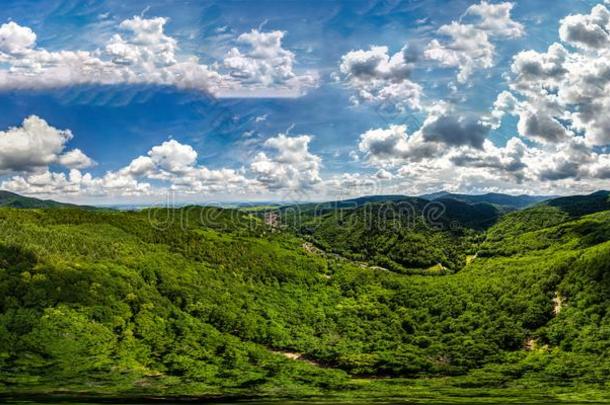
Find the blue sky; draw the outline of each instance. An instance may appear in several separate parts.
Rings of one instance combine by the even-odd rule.
[[[156,202],[170,195],[179,201],[322,199],[374,193],[419,194],[443,189],[462,192],[559,193],[587,192],[604,187],[610,175],[608,107],[610,38],[604,1],[562,1],[534,0],[513,2],[442,0],[318,2],[292,1],[144,1],[7,1],[0,10],[0,187],[25,194],[87,203]]]

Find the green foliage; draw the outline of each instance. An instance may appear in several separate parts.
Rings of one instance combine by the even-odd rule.
[[[492,224],[498,219],[500,213],[493,205],[479,203],[470,204],[450,199],[443,199],[431,203],[423,199],[401,197],[391,199],[382,203],[363,199],[338,202],[336,210],[326,204],[315,206],[309,205],[286,207],[278,211],[282,222],[324,249],[354,260],[374,264],[399,273],[420,274],[424,273],[435,274],[426,270],[437,267],[455,272],[465,264],[466,256],[474,252],[474,243],[479,239],[482,230]]]
[[[610,241],[610,210],[575,218],[548,204],[508,215],[486,231],[473,221],[470,227],[434,229],[419,220],[405,227],[406,216],[382,216],[382,204],[365,205],[308,215],[298,233],[266,226],[262,220],[244,211],[194,207],[168,211],[115,212],[72,209],[18,210],[0,208],[0,392],[31,392],[57,389],[112,394],[139,394],[308,396],[329,392],[408,394],[435,387],[472,390],[585,384],[602,389],[610,377]],[[435,218],[446,225],[462,214],[462,220],[493,212],[489,206],[467,208]],[[303,235],[341,256],[305,247]],[[450,270],[431,278],[426,268],[439,263]],[[365,209],[373,209],[373,229],[363,222]],[[396,384],[367,380],[372,376],[396,377]],[[396,273],[365,265],[359,261],[380,264]],[[403,378],[427,377],[414,384]]]

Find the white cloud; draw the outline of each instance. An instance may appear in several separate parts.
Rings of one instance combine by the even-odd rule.
[[[517,127],[520,135],[527,137],[539,142],[548,143],[557,143],[567,141],[572,135],[557,119],[552,116],[546,110],[522,109]]]
[[[393,177],[392,173],[382,168],[375,173],[375,177],[380,180],[389,180],[393,178]]]
[[[241,173],[233,169],[222,168],[218,169],[211,169],[197,164],[198,153],[189,145],[184,144],[172,139],[154,147],[144,156],[137,157],[126,167],[117,171],[118,177],[138,179],[151,179],[160,180],[168,184],[169,189],[186,194],[202,193],[207,194],[219,191],[232,192],[242,192],[253,185],[253,181],[248,179]]]
[[[224,65],[229,71],[230,76],[237,80],[245,86],[251,86],[251,91],[261,88],[289,87],[293,92],[302,93],[308,88],[317,85],[318,78],[316,72],[308,72],[302,75],[297,75],[294,71],[295,57],[294,53],[282,47],[282,42],[285,32],[281,31],[261,32],[256,29],[250,32],[242,34],[237,38],[237,42],[247,48],[243,51],[236,47],[230,49],[223,61]]]
[[[456,67],[460,69],[457,78],[460,83],[466,82],[476,69],[485,69],[493,66],[495,47],[490,41],[486,32],[471,25],[465,25],[453,22],[449,25],[442,26],[438,31],[439,34],[445,35],[451,38],[451,42],[447,43],[442,43],[435,39],[430,42],[424,53],[426,58],[437,61],[443,66],[448,67]]]
[[[479,29],[483,30],[492,35],[510,38],[522,37],[525,33],[524,25],[511,19],[511,12],[515,3],[506,2],[495,4],[491,4],[483,0],[480,4],[471,5],[467,10],[465,15],[474,15],[480,17],[481,21],[476,25]]]
[[[492,38],[514,38],[522,36],[524,32],[523,25],[512,20],[510,14],[514,3],[506,3],[491,4],[483,1],[479,4],[470,6],[466,11],[465,16],[472,15],[477,17],[478,21],[472,24],[467,24],[455,21],[439,28],[438,33],[450,38],[450,42],[442,42],[436,39],[432,40],[424,51],[424,55],[427,59],[434,60],[446,67],[455,67],[459,69],[458,78],[459,83],[465,83],[475,70],[491,68],[494,64],[495,46],[491,41]]]
[[[368,130],[360,136],[360,141],[358,147],[360,152],[364,154],[369,162],[375,165],[386,166],[393,166],[405,161],[417,161],[440,154],[440,148],[438,144],[425,141],[420,133],[408,134],[406,125],[392,125],[385,129],[381,128]]]
[[[580,139],[576,138],[565,143],[528,146],[518,138],[513,137],[503,146],[497,146],[487,139],[481,150],[468,147],[451,148],[442,154],[417,161],[405,161],[398,169],[393,181],[401,191],[410,194],[418,194],[442,189],[476,193],[495,192],[545,194],[586,192],[607,188],[607,180],[610,173],[610,155],[595,152]]]
[[[192,168],[196,161],[198,155],[196,151],[189,145],[182,144],[172,139],[152,148],[148,153],[152,161],[153,165],[166,172],[177,174],[182,174]]]
[[[495,103],[494,101],[493,109],[490,116],[484,117],[483,118],[490,126],[492,129],[496,129],[500,128],[502,124],[502,120],[506,114],[515,114],[518,109],[519,103],[517,99],[513,95],[513,94],[507,91],[502,91],[497,97]]]
[[[78,169],[71,169],[67,175],[62,172],[51,172],[47,170],[40,173],[29,175],[17,175],[1,183],[1,188],[15,192],[30,195],[55,196],[60,198],[89,196],[102,197],[115,196],[124,197],[150,194],[153,187],[148,183],[142,183],[128,176],[123,176],[111,171],[101,178],[94,178],[90,173],[82,174]]]
[[[268,114],[262,114],[264,115],[257,116],[255,119],[255,123],[258,123],[266,121],[268,117]]]
[[[271,155],[264,152],[258,153],[250,165],[250,169],[254,174],[259,182],[271,190],[283,189],[294,190],[307,189],[321,181],[320,174],[321,158],[309,152],[309,144],[312,138],[308,135],[304,135],[291,137],[283,134],[267,139],[263,146],[273,151]]]
[[[589,15],[570,15],[562,20],[559,31],[561,40],[572,45],[580,48],[593,50],[607,48],[610,43],[610,12],[601,4],[594,7]]]
[[[514,137],[509,139],[504,147],[499,147],[493,144],[490,140],[486,140],[480,150],[469,148],[468,147],[456,149],[448,153],[447,157],[457,168],[482,168],[486,169],[497,176],[503,176],[508,175],[514,180],[521,181],[526,173],[527,165],[523,162],[529,150],[528,147],[518,138]]]
[[[545,116],[550,107],[543,104],[542,110],[537,110],[505,91],[498,96],[492,113],[480,119],[473,116],[460,114],[455,107],[444,103],[438,103],[430,108],[428,117],[419,129],[409,134],[405,126],[396,125],[386,128],[372,129],[361,135],[358,147],[368,164],[380,168],[378,180],[390,181],[400,191],[414,194],[442,189],[449,189],[474,192],[487,192],[492,191],[545,193],[569,192],[573,190],[591,191],[597,188],[608,188],[603,182],[610,178],[610,154],[592,146],[584,137],[577,135],[563,126],[562,121],[551,116]],[[528,144],[518,137],[511,137],[504,146],[496,145],[486,136],[490,129],[498,128],[505,113],[519,116],[519,134],[537,142]],[[387,179],[382,170],[397,168],[396,174]]]
[[[0,26],[0,89],[25,89],[54,88],[88,84],[112,85],[121,84],[142,84],[163,85],[208,92],[220,97],[242,94],[250,96],[282,97],[302,95],[307,89],[317,85],[317,75],[314,71],[299,75],[294,72],[295,54],[281,47],[282,32],[276,31],[266,33],[255,31],[237,37],[237,43],[249,45],[251,49],[244,53],[233,47],[224,60],[211,66],[201,63],[196,55],[180,55],[177,41],[164,32],[168,19],[161,17],[147,19],[136,16],[119,24],[120,33],[116,33],[102,48],[94,51],[70,50],[50,51],[35,46],[36,35],[31,29],[12,22]],[[220,66],[224,65],[227,69],[223,72]]]
[[[128,166],[123,169],[123,172],[129,175],[137,177],[145,175],[153,172],[155,165],[154,161],[148,156],[139,156],[133,160]]]
[[[492,126],[473,115],[458,112],[455,106],[441,102],[435,104],[429,108],[427,117],[421,127],[411,134],[407,133],[407,127],[403,125],[391,125],[387,128],[370,129],[361,135],[358,147],[370,163],[383,166],[392,166],[409,161],[419,161],[440,156],[455,147],[467,147],[475,149],[481,149]]]
[[[59,130],[50,126],[43,120],[35,116],[25,119],[21,126],[0,133],[0,174],[11,175],[0,184],[2,188],[29,195],[64,196],[80,197],[85,196],[105,197],[112,196],[122,197],[160,194],[169,190],[179,191],[184,194],[200,194],[207,195],[218,191],[236,193],[255,189],[256,181],[245,177],[243,172],[225,168],[215,170],[197,165],[197,152],[189,145],[170,140],[151,148],[147,155],[134,158],[129,165],[114,171],[110,171],[99,177],[78,170],[94,165],[94,161],[77,148],[64,153],[65,145],[74,137],[70,130]],[[52,163],[70,170],[56,172],[49,170]],[[159,185],[153,187],[148,180],[161,181]]]
[[[115,34],[105,48],[106,53],[110,56],[115,64],[122,65],[141,65],[153,70],[156,66],[169,66],[177,63],[176,59],[177,41],[164,33],[164,27],[168,20],[165,18],[160,17],[149,19],[144,19],[138,16],[136,16],[131,19],[125,20],[118,26],[129,34],[130,38],[124,38],[119,34]]]
[[[93,166],[96,164],[91,158],[86,155],[79,149],[75,149],[67,152],[60,156],[59,155],[58,162],[59,164],[68,168],[75,169],[81,169]]]
[[[111,196],[152,196],[171,191],[186,195],[196,195],[204,197],[221,194],[233,196],[246,193],[265,193],[278,190],[297,191],[309,189],[322,181],[320,176],[321,158],[308,151],[312,137],[307,135],[293,136],[282,134],[268,139],[264,144],[267,151],[258,153],[249,165],[249,170],[225,168],[212,169],[197,163],[198,154],[191,146],[172,139],[152,147],[145,155],[138,156],[125,166],[97,177],[79,170],[95,163],[77,148],[64,153],[66,143],[74,137],[70,130],[56,130],[38,117],[33,116],[26,119],[21,127],[13,128],[0,133],[0,168],[3,174],[12,176],[1,182],[0,187],[29,195],[62,196],[93,196],[103,198]],[[62,165],[67,171],[53,171],[48,167],[52,164]]]
[[[254,181],[246,179],[243,174],[235,170],[226,168],[215,170],[195,165],[196,153],[191,146],[181,144],[174,140],[152,147],[147,156],[138,156],[126,167],[113,171],[109,171],[99,178],[72,168],[67,175],[62,172],[52,172],[47,169],[36,173],[15,175],[1,184],[2,188],[30,195],[62,195],[107,197],[112,196],[124,197],[129,196],[160,195],[171,190],[185,194],[198,194],[205,197],[217,192],[236,193],[247,191],[254,188]],[[164,184],[153,187],[148,180],[160,180]]]
[[[0,133],[0,172],[39,171],[51,164],[59,164],[69,167],[86,167],[92,165],[93,161],[77,149],[69,151],[63,154],[67,144],[73,137],[71,130],[59,130],[51,126],[44,120],[36,116],[30,116],[24,120],[20,127],[14,127]]]
[[[465,145],[480,149],[490,130],[490,126],[479,117],[475,115],[468,113],[459,112],[454,105],[440,102],[429,108],[428,116],[424,122],[420,131],[425,141],[440,143],[449,146],[461,146]]]
[[[388,47],[382,46],[373,46],[368,50],[359,50],[351,51],[341,57],[340,72],[348,87],[356,92],[351,101],[356,104],[363,102],[377,103],[384,108],[395,108],[399,110],[409,109],[416,110],[421,108],[420,100],[423,92],[422,87],[409,79],[413,65],[409,60],[407,47],[390,56]]]
[[[36,43],[36,35],[29,27],[21,27],[13,21],[0,25],[0,52],[11,54],[17,54],[22,53],[31,48]]]
[[[549,47],[547,53],[542,53],[531,50],[523,51],[517,54],[514,58],[511,70],[515,77],[511,86],[521,92],[526,92],[533,95],[538,94],[546,88],[556,89],[558,81],[562,79],[567,74],[565,63],[569,55],[568,51],[560,44],[555,43]]]
[[[560,36],[567,45],[574,47],[572,51],[557,43],[551,45],[546,52],[524,51],[515,56],[511,70],[513,75],[510,84],[512,90],[520,97],[520,133],[533,139],[554,142],[562,142],[578,133],[584,133],[588,143],[595,145],[605,145],[610,143],[610,116],[606,113],[610,107],[610,43],[607,38],[608,34],[608,20],[610,13],[603,5],[598,5],[587,15],[571,15],[561,21]]]

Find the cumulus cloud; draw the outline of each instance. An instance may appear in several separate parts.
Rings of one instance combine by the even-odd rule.
[[[514,115],[518,111],[519,105],[519,101],[515,98],[513,94],[507,91],[502,91],[497,97],[495,102],[494,102],[492,111],[490,115],[482,118],[492,129],[496,129],[500,128],[502,124],[502,120],[506,114]]]
[[[197,163],[198,154],[192,147],[172,139],[152,147],[146,155],[138,156],[126,166],[106,173],[100,176],[94,176],[81,170],[94,165],[94,161],[79,149],[66,150],[66,145],[73,137],[71,130],[58,130],[39,117],[32,116],[25,119],[22,125],[0,132],[0,174],[8,177],[0,184],[1,188],[30,195],[61,196],[93,196],[100,197],[117,196],[121,197],[160,194],[165,191],[172,190],[187,194],[198,194],[208,195],[215,192],[238,193],[256,189],[257,180],[246,178],[242,171],[228,168],[210,169]],[[297,149],[283,153],[280,157],[285,160],[298,153]],[[65,171],[52,171],[51,165],[61,166]],[[162,183],[157,186],[151,185],[151,180]]]
[[[610,43],[608,39],[608,24],[610,13],[604,5],[596,5],[588,15],[577,14],[568,16],[561,21],[560,36],[565,45],[557,43],[552,44],[545,53],[531,50],[521,52],[515,56],[511,69],[512,75],[510,86],[515,95],[519,97],[520,133],[539,141],[562,142],[578,133],[584,133],[587,142],[593,145],[605,145],[610,143],[610,118],[607,112],[610,107]]]
[[[96,196],[100,197],[115,196],[121,197],[160,194],[171,190],[187,194],[200,194],[206,196],[216,192],[240,193],[246,190],[253,185],[254,181],[246,179],[243,174],[235,170],[225,168],[214,170],[196,164],[196,152],[188,145],[181,144],[173,139],[151,148],[147,155],[135,158],[129,165],[114,171],[110,171],[101,176],[96,177],[73,168],[67,174],[63,172],[53,172],[48,169],[30,174],[17,174],[2,183],[0,187],[29,195],[53,195]],[[162,181],[164,185],[153,187],[149,180]],[[78,161],[76,154],[70,158]]]
[[[33,145],[31,134],[41,134],[40,127],[45,130],[44,140],[59,138],[54,147],[45,146],[51,153],[41,153],[38,159],[29,158],[22,163],[7,169],[12,175],[1,183],[2,188],[25,194],[68,198],[88,196],[98,198],[140,196],[160,196],[169,191],[205,198],[221,195],[247,195],[297,191],[307,198],[346,196],[390,192],[415,194],[441,188],[475,192],[506,191],[557,192],[561,190],[589,190],[603,187],[610,175],[610,154],[593,147],[582,137],[573,136],[565,141],[529,145],[514,136],[503,146],[496,145],[486,138],[479,147],[467,142],[452,144],[424,139],[422,128],[408,134],[406,126],[396,125],[383,129],[371,129],[360,136],[359,149],[367,164],[378,169],[374,174],[346,173],[323,178],[321,174],[321,158],[310,151],[311,135],[291,136],[282,134],[268,139],[263,145],[265,149],[256,155],[247,168],[237,169],[224,168],[212,169],[198,163],[198,154],[191,146],[172,139],[151,147],[148,152],[137,157],[124,167],[96,176],[78,169],[91,162],[78,148],[65,152],[61,145],[73,137],[71,131],[54,129],[39,118],[29,117],[21,127],[9,129],[1,134],[27,133],[26,144]],[[65,171],[53,171],[51,164],[64,165]],[[12,145],[5,136],[0,137],[3,146]],[[17,144],[18,138],[9,138]]]
[[[71,169],[67,175],[62,172],[52,172],[48,170],[40,173],[14,176],[1,184],[1,188],[28,195],[60,196],[64,198],[70,196],[76,197],[89,196],[101,197],[114,196],[125,197],[143,195],[151,193],[152,187],[149,183],[139,182],[135,179],[127,176],[122,176],[114,172],[110,172],[101,177],[95,178],[89,173],[84,174],[76,169]]]
[[[436,39],[432,40],[424,52],[426,58],[437,61],[443,66],[448,67],[456,67],[460,69],[457,78],[460,83],[465,83],[476,69],[483,69],[492,67],[495,49],[494,45],[490,41],[486,32],[471,25],[465,25],[453,22],[449,25],[442,26],[437,33],[450,37],[451,41],[447,43],[442,43]]]
[[[528,110],[524,109],[520,114],[520,116],[517,128],[520,135],[524,136],[543,143],[556,143],[568,140],[572,134],[556,119],[549,114],[548,111],[540,110]]]
[[[211,66],[201,63],[196,55],[180,55],[177,41],[164,32],[168,18],[158,17],[148,19],[136,16],[119,23],[119,33],[114,34],[104,46],[94,51],[70,50],[51,51],[35,46],[36,34],[29,28],[10,22],[0,26],[0,89],[29,89],[54,88],[88,84],[110,85],[123,84],[145,84],[160,85],[207,92],[220,97],[244,93],[250,96],[263,95],[267,97],[301,95],[309,88],[317,85],[317,77],[314,71],[300,75],[294,72],[295,55],[282,47],[281,42],[284,33],[277,31],[266,33],[255,30],[237,37],[236,43],[250,47],[249,51],[241,52],[236,46],[227,54],[225,60]]]
[[[490,130],[490,126],[480,119],[482,118],[475,115],[456,111],[454,107],[445,103],[439,103],[430,109],[429,114],[420,130],[424,140],[439,143],[450,146],[461,146],[465,145],[480,149]]]
[[[565,64],[569,56],[569,52],[560,44],[555,43],[550,46],[546,52],[539,52],[531,50],[522,51],[515,56],[511,68],[511,70],[515,78],[511,84],[511,87],[521,92],[535,95],[545,91],[545,88],[556,89],[558,81],[565,77],[567,70]]]
[[[561,23],[559,32],[561,40],[572,45],[580,48],[594,50],[607,48],[610,43],[610,36],[609,32],[610,26],[610,13],[607,8],[602,5],[598,5],[594,7],[589,15],[571,15],[563,19]]]
[[[0,25],[0,52],[11,54],[20,54],[31,48],[36,43],[36,34],[29,28],[20,26],[13,21]]]
[[[495,4],[491,4],[483,0],[480,4],[471,5],[467,10],[465,15],[471,15],[478,16],[480,19],[476,26],[480,29],[485,31],[490,34],[510,38],[522,37],[525,33],[524,25],[511,19],[511,12],[515,3],[506,2]]]
[[[510,12],[515,4],[506,2],[495,4],[491,4],[484,1],[479,4],[470,6],[465,12],[465,16],[474,16],[478,20],[474,23],[465,23],[454,21],[439,28],[438,33],[449,38],[449,41],[442,42],[436,39],[432,40],[424,51],[424,55],[427,59],[434,60],[446,67],[455,67],[459,69],[458,80],[461,84],[466,82],[475,70],[491,68],[494,64],[495,46],[491,40],[495,38],[515,38],[524,35],[524,28],[521,24],[511,19]]]
[[[309,144],[312,139],[310,135],[292,136],[281,134],[265,141],[264,145],[271,153],[262,152],[258,153],[250,165],[250,169],[254,174],[257,180],[270,190],[284,189],[293,190],[307,189],[321,181],[320,174],[321,158],[309,152]]]
[[[63,153],[67,144],[73,137],[71,130],[60,130],[51,126],[44,120],[36,116],[30,116],[24,120],[21,126],[9,128],[8,130],[0,132],[0,173],[24,171],[38,171],[45,168],[49,165],[57,163],[68,167],[81,168],[91,166],[94,162],[78,149],[73,150]]]
[[[198,154],[190,145],[185,145],[180,143],[175,140],[170,140],[152,148],[148,153],[153,165],[162,170],[172,173],[181,174],[185,172],[195,164]]]
[[[568,179],[580,180],[583,179],[591,179],[596,177],[591,171],[591,165],[598,161],[599,155],[589,148],[582,138],[574,138],[560,145],[551,145],[545,149],[532,149],[531,155],[528,159],[529,166],[535,178],[544,181],[554,181]]]
[[[455,150],[448,154],[448,158],[456,167],[467,168],[484,168],[489,170],[497,175],[503,175],[508,174],[518,181],[521,181],[525,175],[524,171],[528,168],[524,161],[529,148],[519,138],[513,137],[508,141],[504,147],[498,147],[488,140],[484,142],[482,149],[478,150],[470,148],[462,148]]]
[[[293,66],[295,62],[295,54],[283,48],[281,44],[286,32],[281,31],[261,32],[256,29],[250,32],[242,34],[237,38],[237,42],[245,47],[245,52],[236,47],[231,48],[224,59],[224,66],[228,69],[231,76],[246,85],[265,88],[273,88],[286,85],[291,89],[298,92],[316,85],[318,78],[316,72],[308,72],[302,75],[295,74]]]
[[[369,162],[376,165],[387,166],[393,166],[405,161],[419,161],[426,158],[434,156],[440,153],[440,145],[435,143],[427,142],[423,139],[421,132],[417,132],[409,134],[405,125],[392,125],[387,128],[370,129],[360,136],[360,141],[358,145],[359,151],[364,154]]]
[[[416,110],[421,108],[422,87],[409,79],[414,65],[409,56],[408,48],[406,46],[394,55],[390,55],[388,47],[384,46],[371,46],[369,50],[353,50],[342,56],[339,69],[343,80],[355,93],[351,100],[355,105],[364,102],[377,103],[384,108],[395,108],[399,110],[411,109]]]
[[[409,134],[405,125],[391,125],[387,128],[370,129],[361,135],[358,148],[372,164],[393,166],[405,161],[419,161],[440,156],[457,147],[466,147],[474,149],[483,149],[483,145],[492,125],[478,117],[470,114],[457,111],[455,106],[447,103],[439,102],[429,108],[427,117],[419,129]]]
[[[390,172],[382,168],[375,173],[375,177],[380,180],[389,180],[393,178],[393,174]]]
[[[582,138],[574,138],[564,143],[529,146],[517,137],[513,137],[503,146],[495,145],[487,139],[480,150],[465,146],[450,149],[441,154],[417,161],[405,161],[399,166],[394,180],[402,189],[414,194],[442,189],[472,192],[546,193],[589,191],[607,187],[607,179],[610,174],[610,155],[596,152],[587,145]]]
[[[74,149],[65,153],[60,156],[57,161],[60,165],[73,169],[82,169],[90,167],[95,165],[94,161],[79,149]]]
[[[473,117],[461,122],[455,109],[440,103],[419,129],[409,134],[405,126],[396,125],[367,131],[361,135],[358,147],[369,165],[379,168],[377,180],[391,180],[392,184],[406,186],[414,192],[425,192],[439,188],[479,192],[512,190],[538,192],[577,189],[585,191],[606,187],[602,182],[610,176],[610,153],[591,145],[582,137],[555,127],[560,121],[545,122],[543,118],[525,109],[511,93],[505,92],[496,99],[494,114],[489,115],[486,120],[478,120]],[[511,137],[504,146],[497,145],[485,136],[505,113],[520,115],[531,121],[517,126],[528,126],[519,130],[536,143],[527,143],[519,137]],[[385,172],[390,167],[396,173],[388,177]]]
[[[0,187],[29,195],[68,196],[95,196],[99,197],[157,195],[170,191],[201,196],[209,196],[218,194],[233,195],[247,193],[262,193],[281,190],[294,191],[307,190],[322,182],[320,174],[321,158],[310,152],[309,147],[312,137],[308,135],[290,136],[283,134],[267,139],[263,145],[265,149],[256,155],[249,164],[248,169],[217,168],[213,169],[199,164],[197,151],[190,145],[171,139],[154,146],[145,154],[136,157],[124,167],[96,176],[81,170],[95,163],[79,149],[65,150],[66,143],[74,137],[70,130],[57,130],[38,117],[33,116],[26,119],[20,127],[12,128],[0,133],[0,169],[5,178]],[[64,171],[53,171],[52,164],[63,166]]]
[[[138,179],[152,179],[159,180],[169,183],[169,189],[187,194],[198,193],[211,193],[219,191],[232,192],[242,192],[249,187],[252,182],[245,178],[243,174],[236,170],[227,168],[211,169],[197,164],[198,153],[189,145],[183,144],[173,139],[150,148],[146,156],[140,156],[132,160],[130,164],[116,172],[117,178]]]

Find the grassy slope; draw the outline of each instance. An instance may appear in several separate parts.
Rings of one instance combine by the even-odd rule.
[[[0,210],[0,390],[7,392],[49,391],[57,388],[115,395],[161,393],[187,395],[243,394],[303,396],[334,392],[343,396],[434,395],[521,392],[567,393],[576,384],[603,391],[609,374],[610,318],[609,314],[610,211],[569,221],[556,211],[550,224],[531,226],[536,212],[512,214],[494,227],[475,261],[458,273],[444,277],[408,276],[373,270],[305,251],[299,238],[283,233],[271,233],[253,217],[219,209],[201,212],[191,207],[187,222],[181,210],[169,220],[158,211],[139,213],[113,213],[70,210]],[[283,350],[297,352],[323,366],[290,360],[275,352]],[[553,313],[553,297],[563,296],[565,308],[555,317]],[[428,377],[414,380],[369,380],[369,376]],[[523,350],[527,340],[534,342],[530,351]]]

